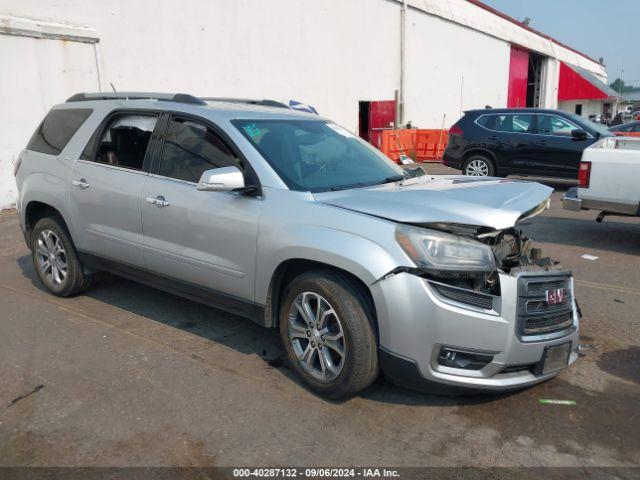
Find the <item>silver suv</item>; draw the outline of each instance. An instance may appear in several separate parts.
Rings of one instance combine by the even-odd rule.
[[[519,389],[550,378],[578,359],[578,316],[571,273],[547,258],[515,227],[517,223],[546,209],[552,189],[536,183],[500,179],[426,175],[422,169],[404,170],[345,129],[316,115],[295,111],[273,101],[203,99],[183,94],[78,94],[49,112],[16,162],[19,219],[39,277],[51,294],[68,297],[88,288],[95,272],[108,271],[244,316],[268,328],[278,328],[291,366],[309,387],[328,398],[345,398],[369,386],[381,370],[392,380],[407,387],[451,392]]]

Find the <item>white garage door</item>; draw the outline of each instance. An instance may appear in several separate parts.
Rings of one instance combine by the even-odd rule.
[[[0,209],[15,203],[16,189],[13,174],[13,161],[26,144],[42,118],[52,105],[62,102],[75,93],[83,91],[96,91],[100,89],[95,49],[91,39],[79,39],[76,35],[47,34],[46,29],[47,25],[32,21],[35,28],[31,30],[24,29],[24,23],[13,23],[21,28],[0,31],[0,61],[2,72],[0,81]]]

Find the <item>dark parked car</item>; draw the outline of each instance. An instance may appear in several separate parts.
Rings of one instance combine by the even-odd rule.
[[[612,127],[609,130],[618,136],[640,136],[640,121],[633,121]]]
[[[462,170],[466,175],[477,176],[504,176],[509,174],[577,178],[579,161],[583,150],[601,137],[614,135],[604,127],[575,115],[555,110],[531,109],[484,109],[468,111],[449,131],[449,140],[443,159],[445,165]]]

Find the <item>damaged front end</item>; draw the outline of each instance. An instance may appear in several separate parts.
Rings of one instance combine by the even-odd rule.
[[[416,268],[400,268],[390,274],[406,271],[424,278],[442,294],[466,300],[473,305],[490,311],[492,302],[490,298],[472,298],[473,294],[497,297],[501,295],[500,282],[500,274],[515,276],[527,272],[539,274],[565,271],[558,262],[544,256],[540,248],[536,248],[517,226],[501,229],[495,229],[485,226],[478,226],[443,223],[431,223],[418,225],[397,225],[396,238],[403,249],[416,264]],[[532,217],[545,209],[549,205],[547,201],[524,213],[519,220]]]

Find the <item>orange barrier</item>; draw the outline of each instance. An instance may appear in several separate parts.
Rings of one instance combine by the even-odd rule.
[[[613,133],[617,136],[640,137],[640,132],[623,132],[617,131]]]
[[[434,161],[438,162],[441,161],[448,141],[448,130],[442,130],[438,129],[426,130],[417,130],[416,141],[416,161]]]
[[[404,130],[386,130],[382,131],[380,150],[395,162],[400,163],[400,156],[404,155],[413,159],[418,162],[423,162],[428,161],[437,162],[441,161],[448,139],[448,130],[430,129],[432,130],[420,129],[406,129]]]

